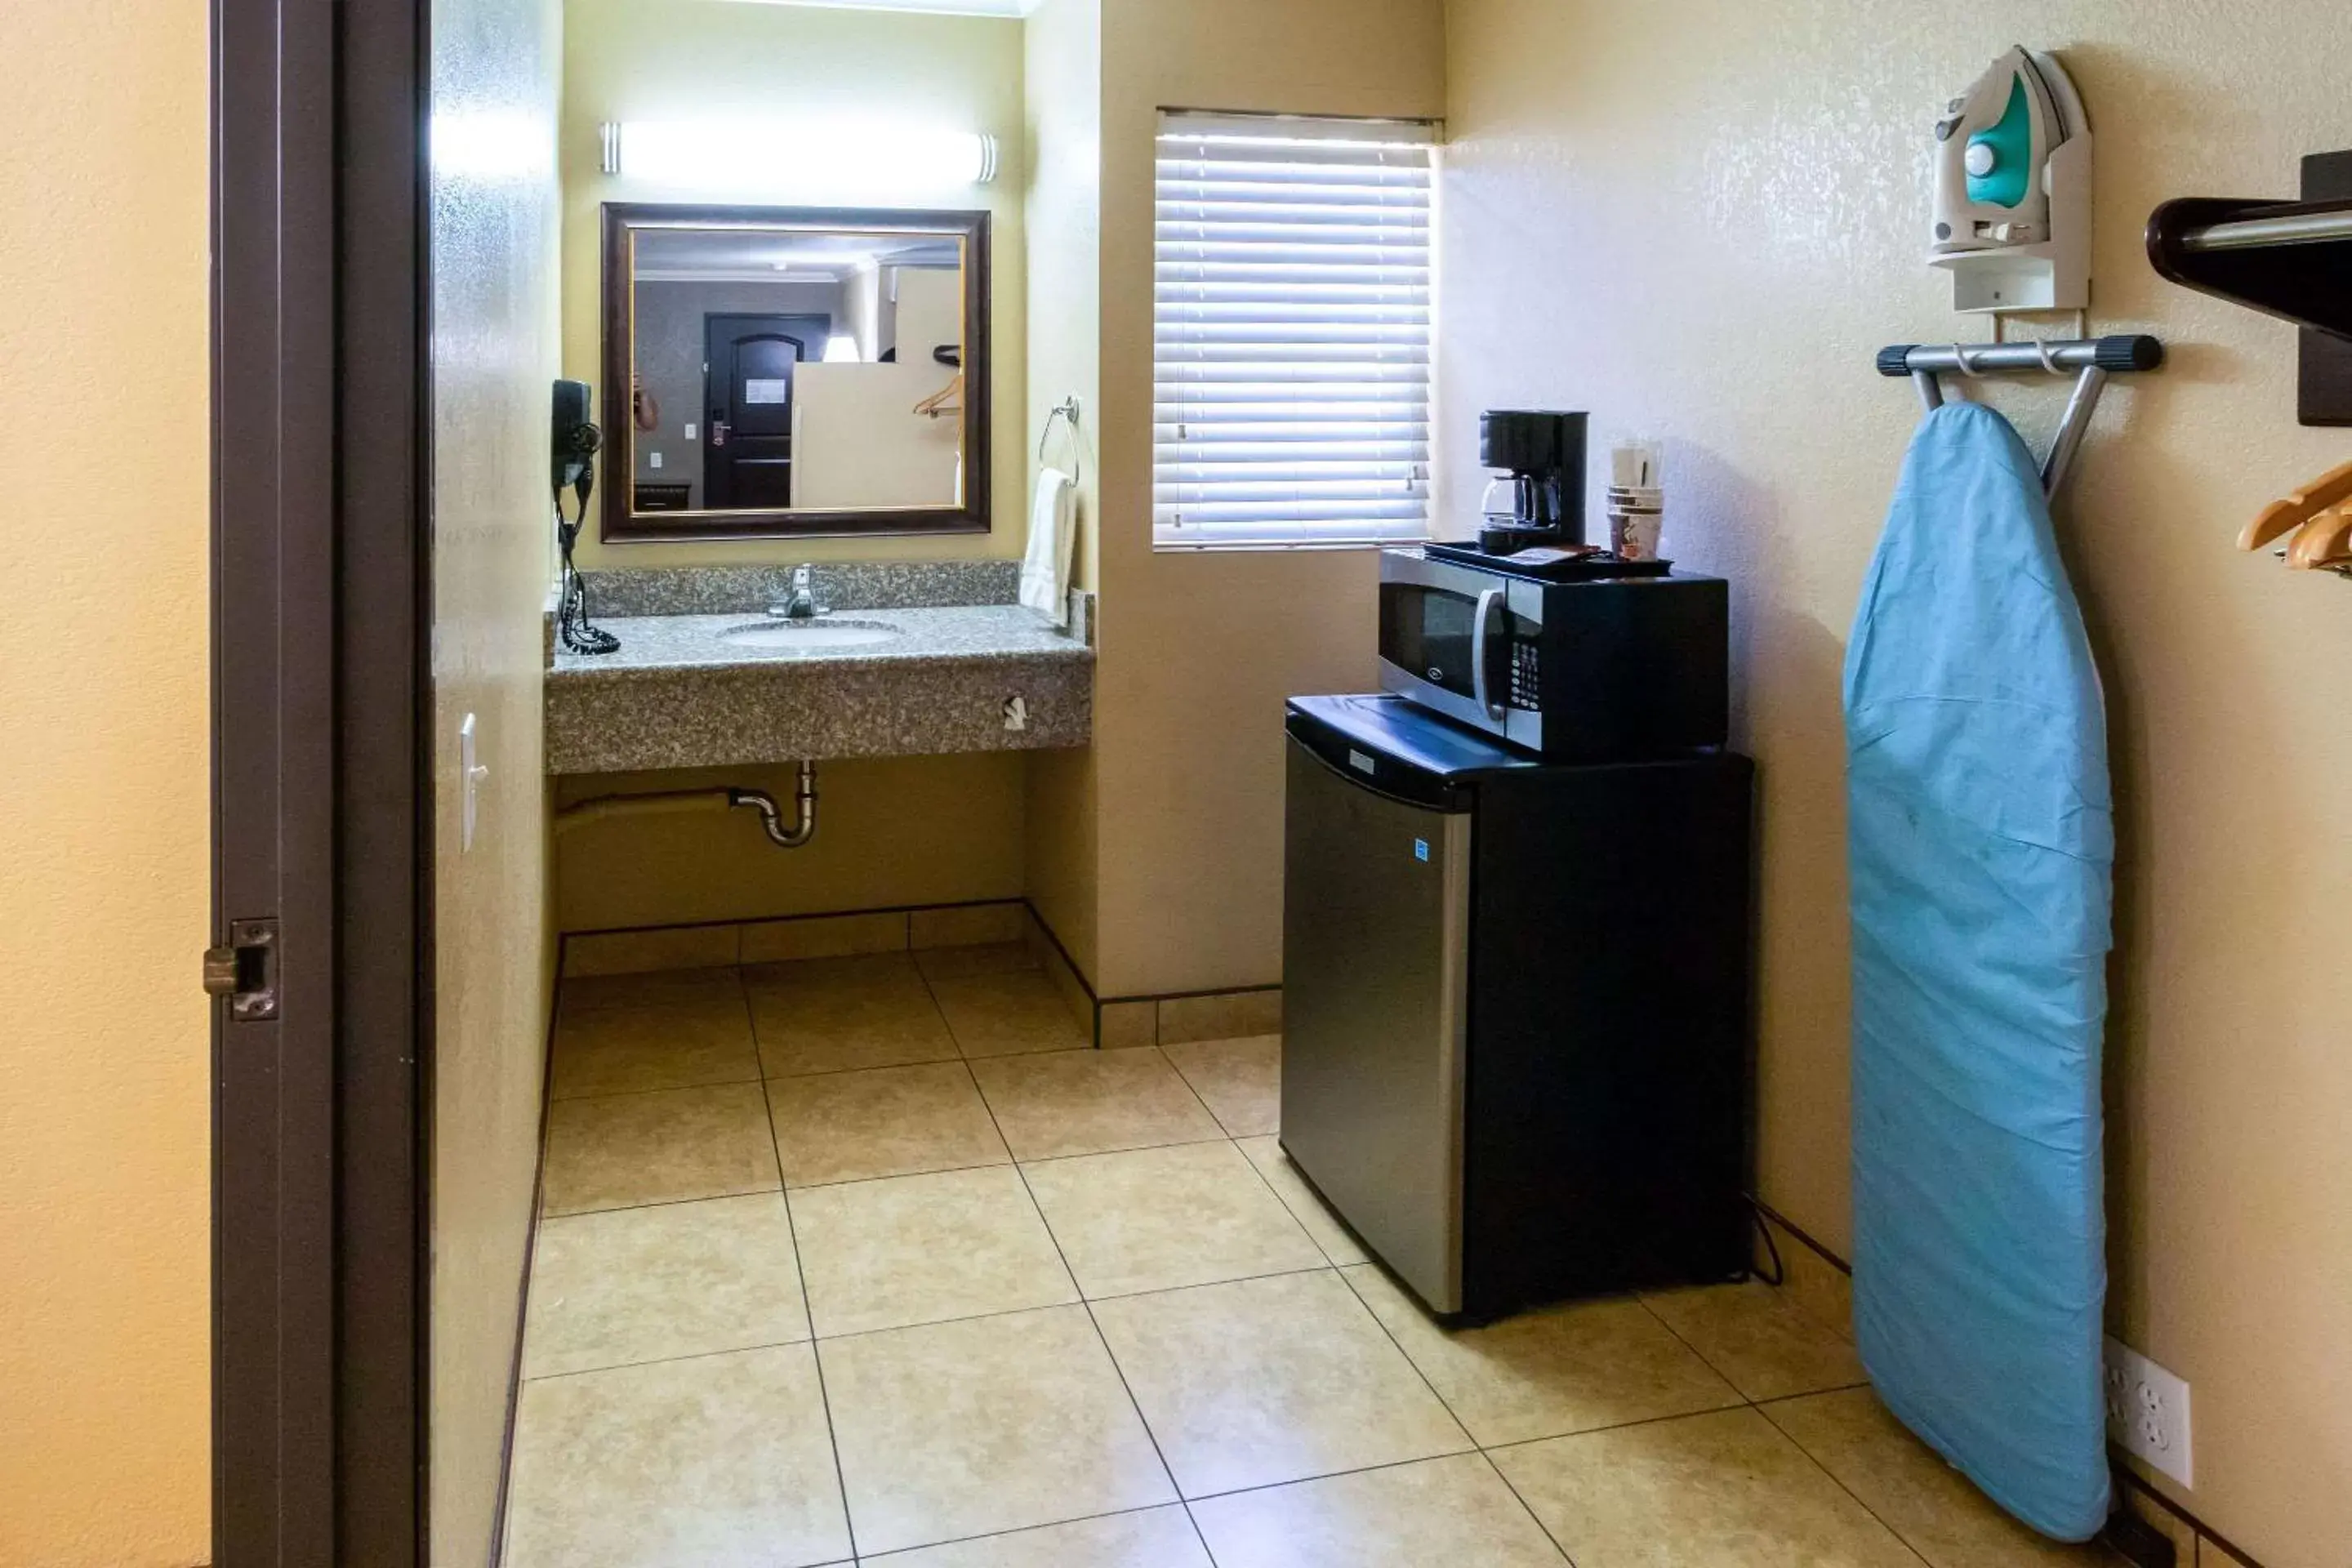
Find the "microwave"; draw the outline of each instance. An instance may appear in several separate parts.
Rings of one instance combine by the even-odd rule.
[[[1727,584],[1721,578],[1672,572],[1559,581],[1512,573],[1499,557],[1491,564],[1444,559],[1416,548],[1382,552],[1379,596],[1379,648],[1383,689],[1423,708],[1550,760],[1586,763],[1658,759],[1722,746],[1727,735]]]

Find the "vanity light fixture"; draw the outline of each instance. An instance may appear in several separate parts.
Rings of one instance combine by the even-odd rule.
[[[697,189],[772,193],[834,193],[847,196],[944,190],[993,182],[998,169],[998,144],[993,135],[877,121],[764,118],[607,122],[602,126],[603,173],[655,184]]]

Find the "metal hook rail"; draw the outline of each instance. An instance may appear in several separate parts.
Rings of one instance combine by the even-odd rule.
[[[1975,344],[1900,344],[1880,350],[1875,365],[1882,376],[1910,376],[1925,407],[1931,412],[1946,401],[1938,376],[1954,373],[1973,378],[1994,373],[2037,372],[2056,375],[2075,373],[2074,388],[2042,473],[2045,496],[2054,499],[2060,492],[2084,438],[2110,374],[2155,370],[2164,362],[2164,344],[2152,335],[2121,334],[2092,339]]]
[[[1082,478],[1083,443],[1080,432],[1081,406],[1076,395],[1071,395],[1050,411],[1046,421],[1041,431],[1037,460],[1041,466],[1045,463],[1047,451],[1055,421],[1066,419],[1069,424],[1072,455],[1071,479],[1075,486]]]

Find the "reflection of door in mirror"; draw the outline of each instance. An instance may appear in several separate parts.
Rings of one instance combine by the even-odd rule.
[[[620,415],[611,462],[625,479],[626,505],[606,507],[601,526],[606,541],[790,534],[984,531],[989,526],[988,223],[985,213],[613,205],[604,207],[606,394]]]
[[[703,364],[707,421],[703,442],[704,506],[712,510],[792,508],[793,400],[797,364],[820,357],[834,327],[831,316],[709,314],[705,317]]]

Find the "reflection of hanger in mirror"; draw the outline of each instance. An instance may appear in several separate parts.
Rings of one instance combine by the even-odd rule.
[[[2352,499],[2352,462],[2336,468],[2305,486],[2302,490],[2267,507],[2243,530],[2239,540],[2240,549],[2255,551],[2302,527],[2319,513]]]
[[[936,419],[950,414],[960,414],[962,410],[957,400],[963,392],[964,377],[959,373],[940,391],[924,399],[916,405],[912,412]]]
[[[632,394],[632,423],[639,432],[655,433],[660,426],[660,407],[657,398],[639,384],[633,382]]]
[[[2288,563],[2292,569],[2307,570],[2352,564],[2352,506],[2342,506],[2316,514],[2296,531],[2288,547]]]

